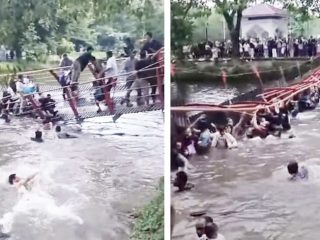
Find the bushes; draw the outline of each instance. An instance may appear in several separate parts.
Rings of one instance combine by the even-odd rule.
[[[65,53],[70,53],[74,51],[74,47],[75,47],[73,43],[64,38],[62,38],[60,42],[59,42],[56,50],[57,54],[58,55],[60,56],[64,54]]]
[[[134,231],[130,239],[135,240],[164,240],[164,181],[162,177],[159,185],[158,192],[155,198],[145,207],[141,211],[135,223],[134,227]]]

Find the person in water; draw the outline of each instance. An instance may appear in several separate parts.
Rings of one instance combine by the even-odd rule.
[[[55,128],[57,135],[57,137],[60,139],[67,139],[74,138],[78,138],[77,136],[69,134],[70,133],[66,133],[62,132],[62,130],[61,126],[56,126],[56,130]]]
[[[37,142],[43,142],[42,136],[42,132],[38,130],[35,132],[35,137],[31,137],[31,140]]]
[[[38,174],[39,173],[36,173],[32,175],[25,179],[24,179],[20,177],[15,174],[13,174],[9,175],[8,180],[8,181],[10,185],[14,185],[17,189],[21,189],[19,188],[23,187],[27,190],[31,190],[32,186],[33,183],[35,178]]]
[[[229,133],[228,133],[224,130],[227,129],[223,126],[218,126],[217,129],[218,131],[212,135],[213,138],[212,143],[212,147],[226,149],[226,148],[230,149],[235,148],[238,146],[236,139]]]
[[[181,152],[182,151],[177,148],[178,146],[179,148],[180,142],[177,142],[175,148],[174,147],[171,151],[171,171],[182,171],[186,172],[188,169],[192,167],[188,160]]]
[[[190,190],[195,186],[191,183],[188,183],[188,177],[187,173],[183,171],[180,171],[176,173],[176,177],[173,184],[176,187],[178,187],[178,192],[181,192],[186,190]]]
[[[204,229],[205,237],[206,235],[206,240],[225,240],[224,236],[220,234],[219,234],[218,230],[219,230],[217,225],[216,224],[212,222],[213,223],[207,223]]]
[[[3,112],[0,114],[0,118],[3,119],[4,119],[5,123],[10,123],[11,119],[9,113],[9,111],[5,109],[1,111]]]
[[[294,180],[303,179],[307,180],[308,178],[308,169],[306,167],[302,166],[299,168],[299,166],[297,162],[296,161],[292,161],[287,165],[288,173],[291,175],[290,180]]]

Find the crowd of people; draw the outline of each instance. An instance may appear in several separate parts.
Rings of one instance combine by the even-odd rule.
[[[59,67],[63,68],[58,76],[61,86],[65,87],[70,85],[75,97],[79,94],[77,85],[78,85],[81,72],[82,72],[90,62],[94,67],[94,73],[97,80],[92,82],[93,88],[93,95],[98,108],[97,113],[103,112],[100,103],[104,102],[112,112],[113,104],[110,100],[110,92],[113,87],[115,87],[120,73],[127,73],[126,82],[127,93],[120,103],[129,107],[133,106],[130,100],[130,95],[133,90],[137,90],[137,105],[149,105],[150,95],[154,104],[157,87],[157,79],[155,67],[156,60],[153,55],[162,48],[162,44],[153,38],[152,33],[148,32],[146,35],[146,41],[140,51],[139,58],[137,58],[137,50],[132,49],[128,52],[129,56],[125,62],[122,72],[119,71],[117,62],[113,52],[111,51],[107,51],[107,57],[105,65],[102,61],[97,60],[92,54],[93,48],[89,47],[86,52],[73,62],[65,53]],[[63,95],[66,99],[66,94],[64,89]],[[149,92],[151,88],[151,95]]]
[[[261,39],[257,38],[243,39],[239,39],[239,49],[240,57],[245,59],[264,58],[279,58],[302,57],[309,57],[316,56],[318,51],[318,45],[319,41],[313,37],[311,35],[309,39],[302,37],[290,39],[282,38],[277,38]],[[189,58],[197,59],[202,58],[210,59],[229,58],[232,56],[232,50],[233,48],[231,40],[225,41],[206,41],[190,46],[185,46],[184,51],[185,55]]]
[[[112,51],[107,51],[107,58],[105,64],[102,60],[98,60],[92,54],[94,49],[89,46],[85,52],[73,61],[67,54],[63,54],[62,58],[59,65],[59,73],[57,74],[52,70],[50,71],[58,81],[63,90],[62,94],[64,100],[70,100],[70,97],[75,100],[74,103],[76,106],[80,99],[79,82],[81,74],[90,63],[92,64],[94,73],[96,80],[92,81],[93,97],[98,108],[97,113],[102,112],[101,103],[105,103],[112,114],[114,110],[114,104],[111,98],[111,89],[115,87],[120,73],[116,59]],[[129,107],[133,106],[130,100],[131,91],[137,91],[137,105],[149,105],[152,98],[153,105],[156,101],[157,79],[157,74],[155,68],[157,61],[154,54],[163,47],[161,43],[153,38],[152,33],[148,32],[146,35],[146,40],[140,51],[139,58],[137,58],[137,51],[133,50],[129,52],[129,57],[125,62],[123,70],[121,73],[126,74],[126,85],[127,91],[120,104],[125,104]],[[32,95],[32,96],[45,114],[55,118],[59,112],[55,110],[56,104],[49,93],[43,97],[39,88],[32,80],[30,76],[19,75],[12,77],[8,86],[3,93],[0,105],[1,114],[9,123],[9,117],[10,113],[17,115],[32,111],[32,104],[25,95]],[[71,96],[67,94],[69,86]]]
[[[292,132],[292,128],[290,119],[296,118],[299,113],[306,111],[315,109],[319,102],[320,96],[320,87],[315,84],[285,102],[275,99],[273,106],[258,110],[253,113],[242,113],[240,117],[226,118],[226,114],[222,115],[225,117],[224,124],[212,122],[208,116],[204,114],[200,115],[192,127],[185,129],[182,133],[174,136],[172,141],[171,158],[171,170],[175,175],[172,182],[173,186],[177,188],[177,192],[181,192],[193,189],[196,186],[188,181],[188,170],[193,167],[191,164],[192,156],[206,154],[214,149],[231,149],[239,147],[237,142],[247,137],[247,139],[258,138],[265,139],[270,136],[278,138],[283,137],[294,138],[295,136]],[[290,176],[290,180],[304,180],[308,179],[308,169],[303,166],[299,166],[298,162],[294,161],[290,161],[286,167]],[[206,239],[212,239],[207,234]]]
[[[10,122],[10,115],[28,115],[37,116],[34,110],[35,106],[33,104],[36,102],[38,105],[35,107],[42,111],[48,116],[53,117],[57,117],[58,111],[55,110],[56,106],[55,101],[50,94],[45,95],[40,92],[38,85],[34,83],[30,76],[20,74],[16,76],[14,74],[9,82],[9,83],[5,90],[3,91],[1,100],[0,101],[0,118],[4,119],[6,122]],[[31,95],[32,99],[26,97]]]

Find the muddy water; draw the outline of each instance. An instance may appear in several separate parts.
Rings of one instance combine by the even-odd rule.
[[[239,148],[234,150],[212,150],[207,156],[196,156],[191,161],[194,167],[190,171],[190,181],[196,185],[195,189],[184,193],[175,193],[172,188],[172,200],[178,213],[173,239],[178,240],[196,239],[194,226],[198,219],[189,216],[190,212],[201,210],[206,210],[208,215],[212,216],[215,222],[219,225],[221,233],[229,240],[298,240],[302,239],[315,240],[320,239],[320,231],[318,227],[320,220],[320,209],[318,201],[320,197],[320,151],[319,147],[320,137],[320,109],[310,112],[300,114],[298,119],[292,122],[295,139],[289,139],[285,136],[280,139],[271,137],[265,140],[256,139],[241,141]],[[310,180],[306,182],[289,182],[286,165],[291,160],[296,160],[310,170]],[[200,88],[196,91],[208,92],[213,90],[206,87]],[[201,99],[205,101],[206,95],[201,95]]]
[[[132,209],[140,207],[149,201],[153,196],[160,177],[163,176],[163,117],[160,111],[150,113],[127,115],[121,117],[115,125],[110,118],[100,118],[87,120],[82,125],[82,131],[72,125],[64,127],[70,132],[79,135],[79,139],[58,140],[52,132],[45,132],[44,143],[33,143],[30,139],[37,127],[29,120],[15,120],[9,125],[0,125],[0,222],[3,226],[5,232],[10,232],[13,240],[24,239],[42,240],[59,239],[77,240],[100,239],[128,239],[131,229],[131,221],[128,216]],[[31,191],[24,193],[18,192],[7,183],[8,174],[15,173],[22,177],[27,177],[35,172],[40,172]]]

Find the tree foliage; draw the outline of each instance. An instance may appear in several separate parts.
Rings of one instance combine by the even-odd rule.
[[[3,44],[17,52],[18,58],[23,50],[30,56],[38,57],[41,55],[45,55],[48,51],[55,52],[62,49],[60,45],[66,43],[63,39],[69,42],[73,42],[78,49],[80,45],[97,45],[99,34],[101,38],[101,32],[99,32],[99,27],[109,27],[110,31],[103,34],[127,32],[129,36],[143,34],[143,31],[159,32],[160,38],[163,38],[163,25],[159,24],[159,20],[163,22],[162,0],[145,0],[141,1],[137,0],[91,0],[85,1],[73,0],[0,0],[0,45]]]
[[[189,0],[172,0],[172,49],[181,49],[182,45],[189,43],[193,32],[195,19],[204,15],[202,14],[195,14],[194,10],[203,13],[203,9],[213,8],[217,13],[222,15],[227,25],[231,40],[233,44],[233,56],[239,56],[239,42],[242,14],[243,10],[257,2],[254,0],[209,0],[205,1]],[[310,16],[319,16],[320,12],[320,5],[319,1],[307,0],[264,0],[264,2],[273,4],[277,3],[288,9],[294,17],[294,22],[303,23],[310,19]]]

